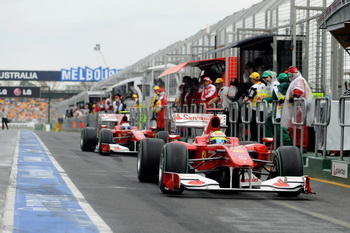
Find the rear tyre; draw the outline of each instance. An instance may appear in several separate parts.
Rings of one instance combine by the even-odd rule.
[[[110,154],[109,150],[108,152],[103,152],[102,149],[101,145],[104,143],[111,144],[113,143],[113,134],[111,130],[109,129],[104,129],[100,131],[99,144],[98,151],[100,155],[108,155]]]
[[[144,138],[140,143],[138,152],[137,163],[137,175],[140,182],[152,182],[157,180],[156,177],[158,174],[158,170],[161,151],[163,147],[164,143],[164,141],[160,139],[152,138]]]
[[[85,127],[81,132],[80,145],[82,151],[91,151],[93,152],[95,150],[97,142],[97,135],[96,128],[89,127]]]
[[[276,151],[276,154],[274,158],[274,167],[273,171],[274,173],[273,177],[280,176],[303,176],[303,165],[302,158],[300,152],[298,148],[293,146],[281,146],[283,147],[279,147]],[[287,197],[294,197],[299,195],[300,191],[296,192],[278,192],[279,197],[280,196]]]
[[[167,143],[163,148],[161,155],[159,166],[159,186],[161,191],[165,194],[181,194],[184,190],[183,186],[178,190],[173,191],[166,188],[165,189],[163,178],[165,177],[163,176],[164,172],[184,173],[188,173],[188,151],[185,145],[178,143]]]
[[[162,139],[164,142],[165,143],[169,142],[168,141],[168,136],[170,134],[166,131],[159,131],[157,134],[157,138]]]

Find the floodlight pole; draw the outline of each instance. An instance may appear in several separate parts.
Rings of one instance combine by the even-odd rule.
[[[99,52],[100,53],[104,63],[107,68],[108,66],[105,59],[103,54],[101,50],[101,45],[100,44],[96,44],[96,47],[95,45],[94,50]]]

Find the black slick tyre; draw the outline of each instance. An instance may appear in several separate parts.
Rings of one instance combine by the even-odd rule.
[[[103,143],[112,144],[113,142],[113,134],[111,130],[109,129],[104,129],[100,131],[99,144],[98,151],[100,155],[107,155],[111,153],[109,152],[103,152],[101,146]]]
[[[140,143],[138,152],[137,163],[137,176],[140,182],[152,182],[156,180],[156,176],[158,175],[158,171],[160,156],[164,143],[165,142],[161,139],[151,138],[144,138]]]
[[[96,128],[90,127],[86,127],[81,131],[80,146],[82,151],[91,151],[93,152],[95,150],[97,142],[97,133]]]
[[[168,141],[168,136],[170,134],[166,131],[159,131],[157,134],[157,138],[162,139],[164,142],[165,143],[169,142]]]
[[[276,151],[276,154],[274,158],[274,163],[275,165],[274,170],[275,176],[303,176],[303,165],[301,153],[300,154],[299,148],[292,146],[281,146],[283,147],[279,147]],[[293,197],[297,196],[301,193],[299,192],[278,192],[276,193],[280,196],[287,197]]]
[[[181,194],[184,190],[183,186],[182,188],[181,186],[179,190],[170,190],[166,188],[165,189],[163,178],[165,177],[163,176],[164,172],[184,173],[188,173],[188,151],[185,145],[178,143],[167,143],[163,148],[161,155],[159,166],[159,186],[161,191],[165,194]]]

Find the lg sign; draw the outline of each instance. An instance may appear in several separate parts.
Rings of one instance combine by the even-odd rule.
[[[40,87],[1,87],[0,90],[0,96],[3,97],[29,97],[40,98]]]

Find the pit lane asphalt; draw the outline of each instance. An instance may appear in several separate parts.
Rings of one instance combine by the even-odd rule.
[[[281,198],[272,193],[235,193],[231,194],[223,193],[192,192],[186,191],[180,196],[165,195],[161,194],[156,184],[139,183],[136,176],[136,156],[124,155],[101,156],[96,153],[80,151],[79,144],[80,133],[35,131],[57,161],[88,202],[114,232],[272,232],[350,232],[350,213],[348,209],[350,205],[350,188],[342,187],[315,181],[311,183],[316,195],[301,195],[296,198]],[[0,208],[3,209],[4,197],[17,138],[18,130],[0,131],[0,140],[2,144],[0,152],[1,172]]]

